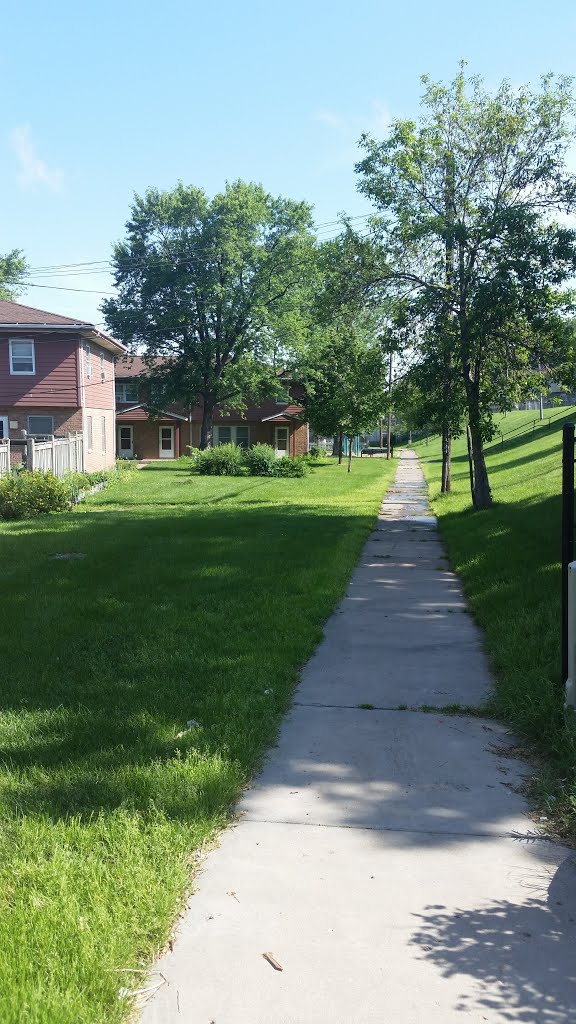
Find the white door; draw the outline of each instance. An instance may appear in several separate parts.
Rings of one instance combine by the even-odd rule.
[[[275,426],[275,448],[277,457],[282,457],[289,454],[289,428],[286,426]]]
[[[160,426],[159,431],[159,455],[161,459],[173,459],[175,455],[174,448],[174,435],[175,431],[173,426]]]
[[[0,439],[7,438],[9,437],[9,418],[5,416],[0,416]]]
[[[118,458],[133,458],[134,451],[133,448],[133,427],[130,425],[123,425],[118,427]]]

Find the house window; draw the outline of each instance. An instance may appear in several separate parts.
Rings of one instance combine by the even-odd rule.
[[[289,404],[291,400],[288,392],[284,392],[284,393],[276,397],[275,402],[276,405],[285,405]]]
[[[100,370],[101,382],[105,382],[106,378],[105,367],[105,359],[104,354],[102,351],[100,354]]]
[[[46,416],[38,415],[36,416],[28,416],[28,433],[32,435],[53,435],[53,416]]]
[[[106,427],[106,417],[102,415],[101,420],[101,433],[102,455],[106,455],[107,448]]]
[[[35,375],[35,355],[34,340],[31,339],[21,340],[10,339],[9,343],[10,359],[10,373],[13,375]]]
[[[249,430],[248,426],[239,426],[235,428],[236,434],[236,444],[241,447],[245,449],[249,448]]]
[[[232,428],[229,426],[222,426],[215,428],[216,440],[217,445],[227,444],[232,442]]]
[[[249,427],[244,425],[238,426],[219,426],[215,427],[215,444],[220,445],[229,443],[233,443],[246,450],[250,445],[250,434]]]
[[[87,415],[87,444],[88,452],[92,452],[93,448],[93,419],[91,415]]]
[[[116,401],[121,403],[130,402],[138,402],[138,387],[136,383],[123,383],[117,382],[115,386]]]
[[[89,343],[85,343],[85,375],[87,379],[91,379],[92,375],[91,349]]]

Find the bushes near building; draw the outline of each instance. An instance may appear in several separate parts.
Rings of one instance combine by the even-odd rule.
[[[204,450],[190,449],[194,468],[200,475],[237,476],[248,474],[253,476],[272,477],[302,477],[308,472],[310,460],[305,456],[285,456],[278,458],[273,447],[266,444],[257,444],[246,451],[235,444],[225,444]]]

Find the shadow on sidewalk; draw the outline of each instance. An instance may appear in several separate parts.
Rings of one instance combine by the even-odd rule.
[[[475,994],[462,994],[455,1009],[463,1013],[485,1011],[487,1021],[500,1020],[530,1024],[567,1024],[574,1019],[576,1002],[576,867],[574,855],[570,854],[557,870],[547,892],[544,878],[541,893],[533,882],[534,893],[521,905],[504,900],[477,907],[452,911],[441,905],[427,906],[419,917],[420,925],[409,943],[420,950],[421,958],[435,966],[444,977],[466,976],[479,982]]]

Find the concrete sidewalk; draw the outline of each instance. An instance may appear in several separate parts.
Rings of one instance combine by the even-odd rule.
[[[142,1011],[142,1024],[449,1024],[462,1021],[567,1024],[576,1016],[576,866],[572,851],[539,838],[519,790],[527,767],[512,756],[510,735],[500,725],[476,718],[398,709],[424,705],[479,704],[491,684],[478,633],[468,613],[457,577],[448,570],[416,458],[407,451],[399,460],[397,475],[339,609],[326,626],[325,639],[305,669],[293,706],[265,769],[241,803],[242,819],[208,856],[171,950],[156,965],[154,978],[164,982]],[[275,970],[262,956],[269,951],[284,970]]]

